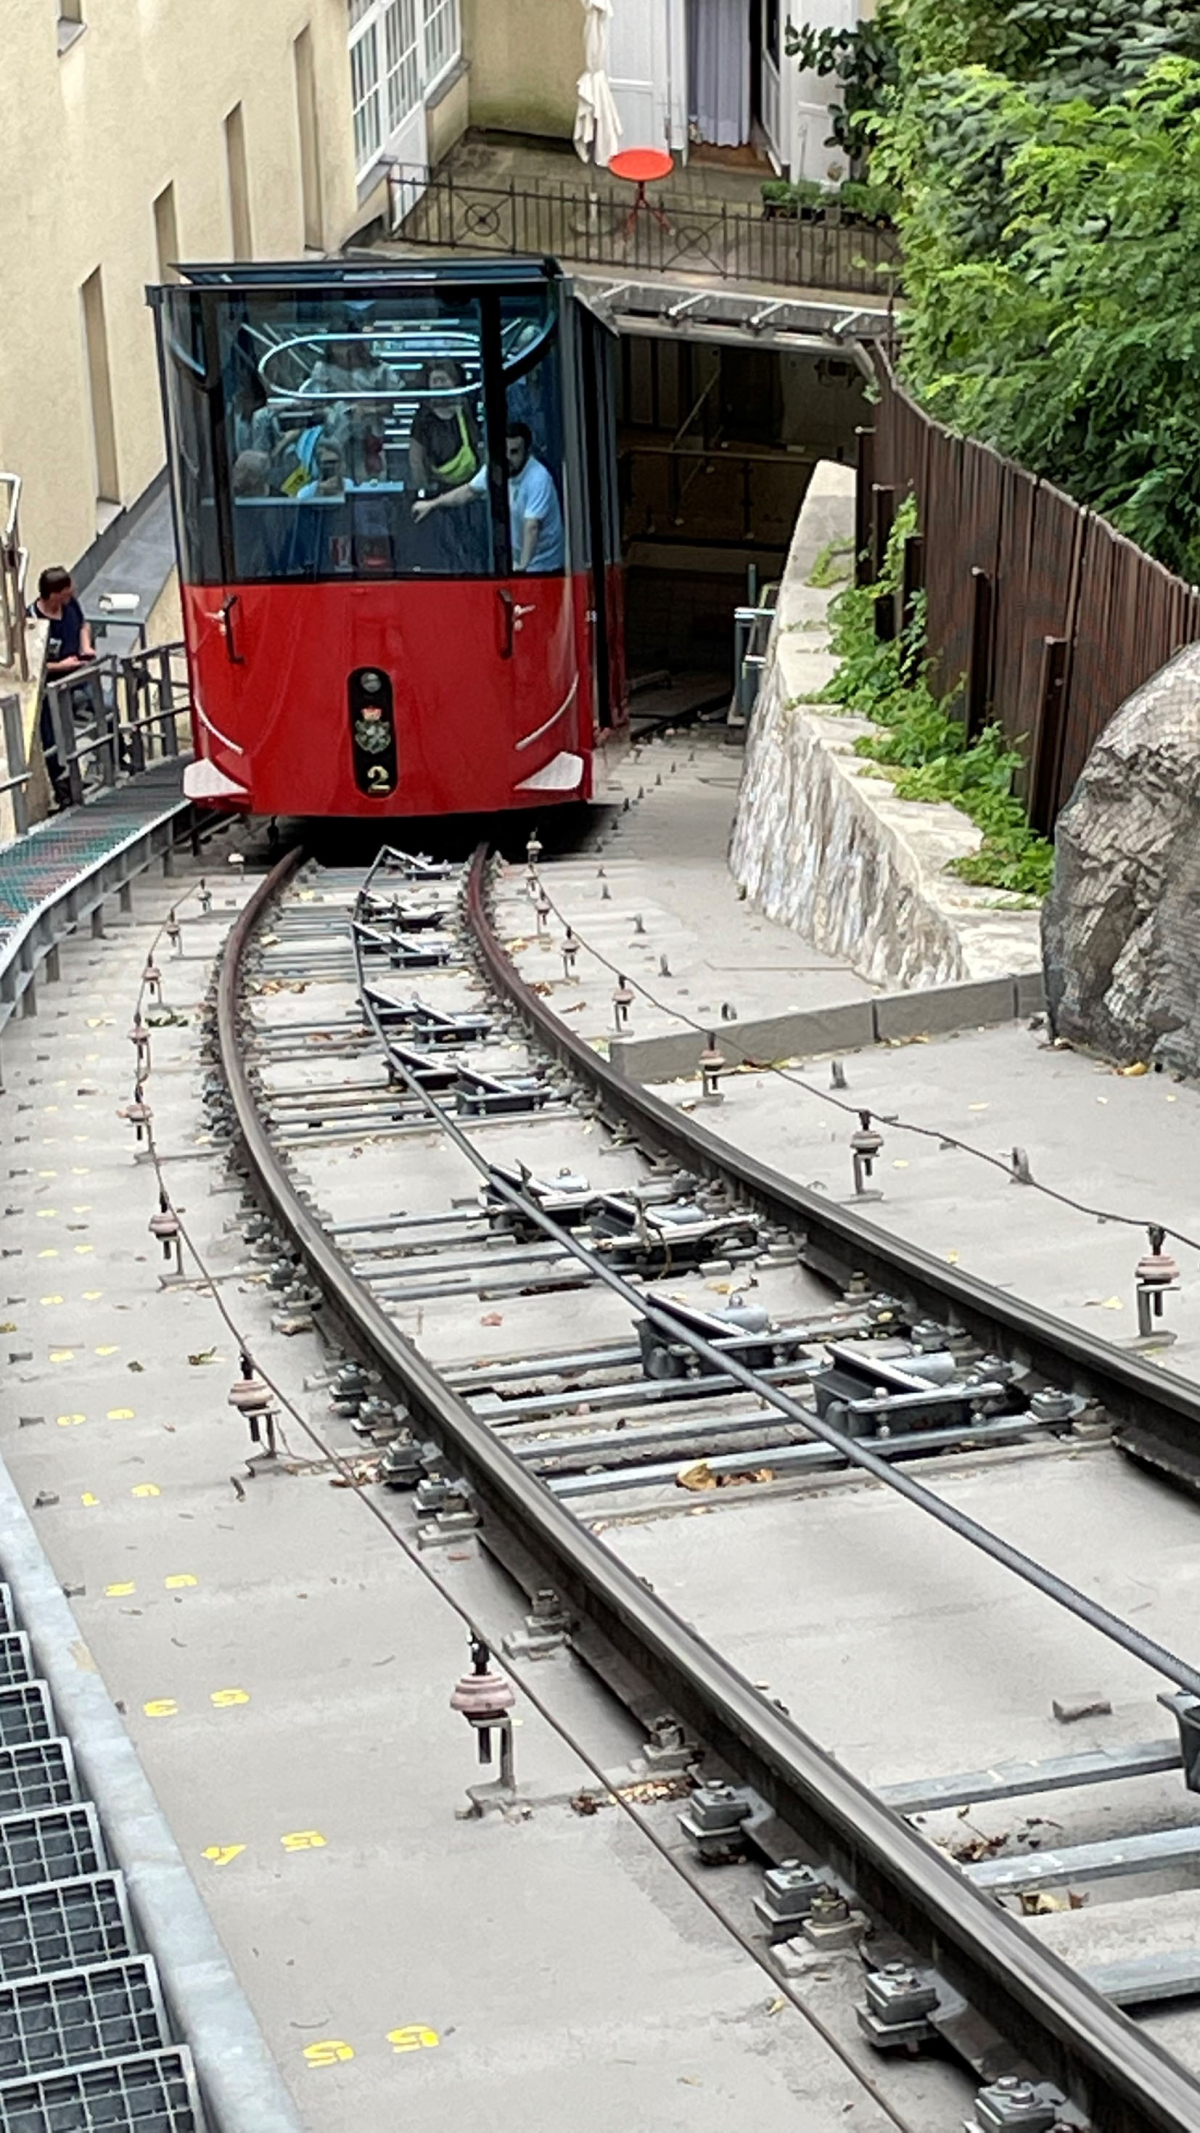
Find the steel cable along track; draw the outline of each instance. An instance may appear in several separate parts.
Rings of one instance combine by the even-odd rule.
[[[856,1274],[911,1305],[916,1313],[956,1323],[986,1349],[1102,1406],[1118,1427],[1118,1440],[1152,1459],[1158,1446],[1169,1466],[1176,1455],[1200,1487],[1200,1391],[1035,1306],[1016,1300],[915,1245],[895,1239],[853,1209],[806,1190],[622,1074],[553,1013],[516,970],[493,930],[487,910],[487,851],[480,846],[470,867],[467,896],[468,920],[488,981],[528,1022],[541,1046],[559,1057],[602,1098],[610,1111],[634,1127],[639,1142],[703,1176],[730,1180],[774,1221],[801,1235],[801,1262],[844,1287]]]
[[[358,1282],[297,1192],[258,1112],[246,1065],[240,994],[242,960],[257,923],[300,864],[293,852],[261,883],[229,937],[217,987],[220,1054],[246,1159],[259,1191],[292,1238],[324,1296],[326,1309],[407,1403],[417,1425],[435,1438],[469,1484],[483,1519],[527,1555],[582,1621],[629,1663],[703,1740],[765,1798],[801,1840],[853,1885],[859,1897],[1044,2075],[1055,2079],[1100,2133],[1198,2133],[1200,2084],[1012,1918],[972,1888],[956,1867],[816,1745],[552,1496],[402,1335],[371,1292]],[[814,1205],[773,1174],[741,1157],[649,1095],[618,1080],[590,1050],[564,1035],[511,971],[483,913],[483,853],[473,866],[468,895],[469,919],[494,982],[648,1140],[729,1177],[820,1239],[817,1217],[829,1226],[829,1263],[852,1265],[941,1307],[961,1302],[964,1323],[997,1326],[991,1293],[918,1254],[912,1282],[905,1252],[841,1211]],[[1041,1315],[1037,1338],[1063,1368],[1051,1321]]]

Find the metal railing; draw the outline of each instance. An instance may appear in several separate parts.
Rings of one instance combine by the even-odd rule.
[[[725,280],[887,295],[900,274],[898,241],[893,230],[835,220],[836,208],[808,221],[679,191],[653,189],[654,213],[633,209],[634,191],[599,172],[571,183],[474,182],[423,166],[392,161],[387,168],[391,232],[406,242],[445,249],[555,256],[572,262],[659,273],[679,271]]]
[[[78,806],[94,793],[143,772],[154,763],[177,755],[189,745],[191,704],[184,645],[172,642],[126,656],[108,655],[44,687],[43,698],[52,734],[52,774],[63,802]],[[10,797],[16,835],[24,835],[30,827],[29,785],[34,774],[27,751],[19,697],[7,694],[0,701],[9,775],[0,784],[0,797]]]
[[[776,607],[778,585],[764,585],[760,596],[752,579],[749,589],[749,604],[734,610],[734,661],[735,683],[729,723],[740,727],[748,724],[759,694]]]
[[[21,477],[13,473],[0,472],[0,489],[3,493],[4,526],[0,532],[0,667],[15,670],[22,683],[29,680],[25,630],[25,617],[28,552],[20,543],[19,512],[22,487]]]

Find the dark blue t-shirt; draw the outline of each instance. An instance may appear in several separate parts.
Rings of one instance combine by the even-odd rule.
[[[85,625],[84,612],[78,600],[72,597],[59,617],[46,617],[37,602],[33,603],[28,612],[32,618],[39,618],[47,622],[48,630],[46,656],[48,666],[66,659],[81,656],[82,633]]]

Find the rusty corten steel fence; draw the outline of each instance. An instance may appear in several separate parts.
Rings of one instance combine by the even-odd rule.
[[[972,735],[993,719],[1026,756],[1025,792],[1034,826],[1048,833],[1069,797],[1093,744],[1125,698],[1182,647],[1200,637],[1200,590],[1175,577],[1094,513],[984,445],[952,433],[923,412],[897,384],[885,354],[875,352],[880,391],[873,430],[860,435],[858,534],[861,582],[875,574],[895,511],[910,491],[917,499],[921,540],[908,581],[925,585],[932,686],[940,697],[955,702]]]

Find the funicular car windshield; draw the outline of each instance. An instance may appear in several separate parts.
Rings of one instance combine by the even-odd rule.
[[[178,528],[186,581],[218,584],[356,578],[504,576],[517,569],[557,573],[566,569],[563,422],[558,279],[541,266],[489,277],[350,275],[335,264],[327,268],[186,268],[186,281],[156,290]]]

